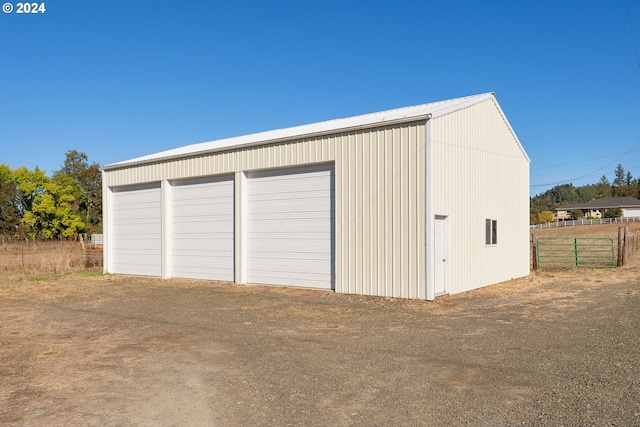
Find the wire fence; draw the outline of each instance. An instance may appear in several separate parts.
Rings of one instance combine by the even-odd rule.
[[[81,270],[100,269],[103,264],[103,255],[102,248],[93,246],[81,241],[51,241],[22,239],[18,240],[6,239],[0,236],[0,271],[19,271],[37,273],[57,273],[72,270]]]

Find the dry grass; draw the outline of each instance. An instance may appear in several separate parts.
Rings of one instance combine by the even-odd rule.
[[[71,270],[94,269],[102,266],[102,248],[89,248],[85,243],[85,249],[80,242],[72,241],[31,241],[15,240],[5,241],[0,244],[0,272],[19,271],[33,273],[55,274]]]
[[[614,242],[617,242],[618,230],[619,227],[624,226],[628,227],[628,232],[630,233],[637,234],[640,230],[640,222],[622,223],[595,225],[587,225],[551,228],[537,229],[531,230],[532,233],[536,238],[544,236],[573,237],[604,237],[614,239]]]

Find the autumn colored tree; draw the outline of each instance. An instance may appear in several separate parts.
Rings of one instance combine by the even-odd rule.
[[[102,195],[100,166],[95,163],[90,165],[86,154],[72,150],[67,152],[64,164],[60,171],[55,172],[52,178],[48,177],[45,172],[37,167],[32,171],[23,166],[14,170],[5,165],[0,165],[0,233],[7,235],[27,235],[34,238],[53,239],[74,237],[83,232],[100,232],[102,221]]]
[[[546,223],[553,222],[553,214],[551,211],[545,210],[547,211],[543,211],[538,214],[539,219],[538,217],[540,223]]]
[[[47,239],[64,238],[72,237],[84,231],[85,224],[77,213],[74,214],[76,199],[73,193],[74,189],[73,186],[60,182],[49,181],[43,184],[44,192],[37,195],[33,201],[31,210],[27,211],[21,221],[29,227],[28,234],[30,237]]]
[[[31,171],[25,167],[16,168],[13,172],[13,178],[16,184],[18,190],[17,199],[17,207],[22,218],[26,212],[31,211],[34,202],[38,196],[42,196],[45,192],[44,184],[48,183],[52,180],[46,176],[45,172],[41,170],[37,167],[32,171]]]

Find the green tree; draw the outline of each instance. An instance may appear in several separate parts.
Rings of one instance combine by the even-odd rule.
[[[582,203],[594,200],[601,197],[599,188],[597,184],[591,184],[579,187],[576,190],[579,196],[578,202]]]
[[[18,207],[18,189],[13,176],[13,172],[9,166],[1,164],[0,167],[0,234],[19,234],[20,222],[21,216]]]
[[[636,187],[628,186],[630,187],[624,186],[622,187],[614,187],[613,190],[613,196],[616,197],[636,197],[637,195],[637,191]]]
[[[634,180],[630,172],[627,172],[625,176],[624,185],[628,187],[631,186],[632,186]]]
[[[530,225],[535,225],[539,223],[538,220],[538,213],[530,212]]]
[[[80,183],[85,193],[84,207],[90,233],[102,233],[102,173],[100,167],[97,163],[93,163],[81,172],[78,177]]]
[[[69,150],[65,155],[65,160],[64,164],[61,169],[53,175],[61,174],[65,174],[75,178],[79,176],[81,172],[87,168],[88,164],[88,156],[84,153],[79,152],[76,150]]]
[[[615,187],[621,187],[625,185],[625,173],[624,169],[621,164],[620,165],[619,163],[614,172],[615,176],[613,183],[614,188]]]
[[[73,188],[73,193],[75,200],[73,207],[73,212],[81,217],[86,225],[86,231],[93,233],[102,231],[102,176],[99,164],[94,163],[90,165],[86,154],[75,150],[71,150],[66,153],[65,162],[61,169],[54,174],[54,177],[66,186]],[[74,181],[75,185],[70,182]]]
[[[622,216],[622,210],[619,208],[608,208],[604,213],[603,217],[606,218],[618,218]]]
[[[610,183],[605,175],[603,175],[597,185],[598,189],[598,193],[599,193],[597,198],[611,197],[612,195],[612,187]]]

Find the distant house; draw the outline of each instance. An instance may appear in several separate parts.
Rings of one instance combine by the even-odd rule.
[[[607,210],[617,208],[621,209],[623,218],[640,217],[640,200],[632,197],[609,197],[598,199],[584,203],[575,203],[562,206],[555,209],[554,219],[558,221],[572,219],[572,211],[578,210],[582,212],[582,216],[594,218],[602,218]]]

